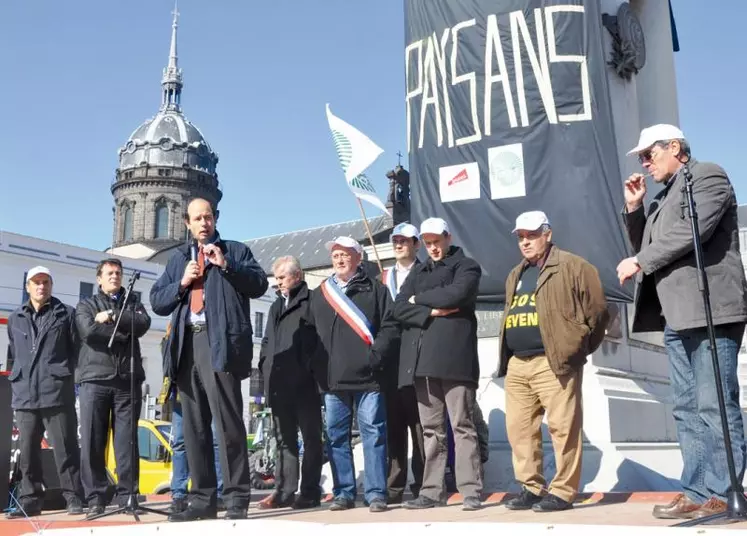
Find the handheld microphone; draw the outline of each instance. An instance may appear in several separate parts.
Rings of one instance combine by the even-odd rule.
[[[197,241],[192,240],[189,245],[190,255],[191,261],[197,262],[198,260],[198,248],[196,242]]]

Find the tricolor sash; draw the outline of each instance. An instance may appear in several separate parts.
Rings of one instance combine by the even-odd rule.
[[[383,282],[389,290],[393,300],[395,300],[397,295],[397,287],[395,279],[395,268],[391,268],[384,271],[383,278]]]
[[[373,327],[364,314],[344,292],[333,282],[328,279],[322,283],[321,288],[323,296],[330,305],[336,312],[361,338],[369,346],[373,344],[374,338]]]

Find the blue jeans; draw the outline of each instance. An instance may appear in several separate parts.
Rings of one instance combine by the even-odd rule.
[[[703,503],[713,496],[725,501],[730,482],[709,341],[706,327],[676,332],[668,327],[664,331],[665,344],[670,362],[670,379],[674,394],[674,417],[683,460],[681,483],[687,496],[696,503]],[[730,436],[738,482],[742,482],[745,472],[745,444],[737,372],[737,358],[746,325],[741,323],[715,326],[716,345]]]
[[[383,394],[376,392],[339,392],[324,394],[328,454],[333,476],[333,494],[335,498],[355,500],[357,492],[355,470],[351,445],[351,432],[354,403],[357,406],[357,414],[364,455],[364,499],[369,504],[375,499],[387,500],[387,477],[388,469],[386,439],[386,411]]]
[[[171,495],[172,499],[186,498],[187,492],[187,486],[189,478],[189,470],[184,442],[182,419],[182,408],[180,402],[175,402],[172,419],[172,468]],[[215,467],[217,478],[217,497],[221,498],[223,485],[219,454],[218,440],[213,420],[212,428],[214,451]]]

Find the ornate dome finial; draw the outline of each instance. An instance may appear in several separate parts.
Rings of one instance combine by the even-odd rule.
[[[172,31],[169,58],[168,66],[163,70],[162,85],[162,101],[161,110],[167,110],[180,111],[180,106],[181,92],[183,85],[182,70],[178,67],[177,38],[178,18],[179,14],[175,0],[175,7],[172,13],[174,16],[172,24]]]

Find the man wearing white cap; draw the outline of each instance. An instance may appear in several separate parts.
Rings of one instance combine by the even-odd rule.
[[[425,458],[423,432],[419,417],[417,399],[413,385],[398,388],[398,378],[399,356],[391,361],[386,374],[387,384],[387,434],[389,473],[388,480],[388,503],[393,504],[402,502],[408,473],[407,467],[408,455],[408,430],[413,446],[411,465],[413,481],[410,487],[412,493],[416,498],[419,493],[422,483]],[[420,264],[417,255],[420,243],[418,229],[410,223],[401,223],[392,229],[391,240],[396,261],[394,266],[384,271],[383,280],[394,300],[404,282],[414,267]]]
[[[522,492],[506,504],[508,509],[544,512],[571,509],[580,485],[582,458],[582,388],[583,368],[588,356],[601,345],[609,318],[606,300],[597,269],[587,261],[552,244],[552,231],[547,217],[542,211],[531,211],[518,215],[514,230],[523,259],[510,273],[505,283],[506,297],[501,338],[498,377],[505,377],[507,435],[512,449],[512,461],[516,480],[522,484]],[[542,436],[541,427],[545,414],[555,454],[556,473],[548,487],[543,473]]]
[[[311,313],[319,339],[316,353],[312,361],[312,371],[324,394],[328,449],[333,476],[333,511],[354,508],[357,491],[351,443],[351,430],[353,410],[357,406],[357,414],[364,455],[364,501],[373,513],[387,510],[387,474],[386,413],[382,385],[384,368],[398,348],[399,328],[391,316],[391,298],[383,284],[367,275],[361,267],[363,249],[355,239],[342,236],[325,244],[330,253],[334,273],[312,292]]]
[[[447,412],[454,432],[456,484],[463,498],[463,510],[481,509],[482,482],[477,432],[473,420],[474,393],[479,379],[479,364],[477,354],[477,325],[475,309],[481,271],[479,264],[465,255],[462,249],[451,244],[451,236],[447,223],[441,218],[429,218],[421,223],[420,234],[429,256],[426,262],[414,267],[397,296],[393,314],[402,326],[402,338],[399,371],[399,387],[415,385],[420,418],[423,428],[426,457],[422,487],[418,498],[405,504],[405,508],[420,509],[443,505],[445,501],[444,477],[447,461],[447,442],[446,419]]]
[[[627,154],[637,156],[645,171],[664,187],[645,209],[646,181],[641,173],[632,174],[624,183],[625,206],[623,214],[629,238],[636,255],[619,263],[617,270],[621,284],[634,277],[636,282],[635,311],[632,328],[634,332],[663,332],[670,364],[670,379],[674,394],[674,416],[683,457],[682,492],[670,504],[655,506],[653,516],[661,518],[684,518],[701,517],[725,512],[727,491],[730,486],[704,306],[699,285],[689,211],[683,209],[685,176],[690,174],[703,251],[703,261],[710,291],[710,300],[731,440],[738,481],[742,481],[745,471],[745,446],[737,370],[739,352],[747,319],[747,284],[740,252],[737,199],[726,172],[716,164],[697,161],[690,156],[690,147],[681,130],[671,125],[659,124],[642,130],[638,145]]]
[[[83,514],[82,503],[83,492],[80,477],[80,455],[77,437],[77,417],[75,408],[74,371],[77,355],[77,336],[74,317],[74,309],[52,296],[53,283],[50,269],[37,265],[26,273],[26,287],[29,300],[9,315],[7,335],[9,340],[7,365],[11,372],[9,379],[12,387],[12,404],[20,436],[20,459],[21,480],[19,501],[21,508],[11,510],[7,515],[8,519],[41,515],[44,498],[44,478],[41,461],[41,443],[45,429],[52,447],[62,492],[67,502],[68,514]]]

